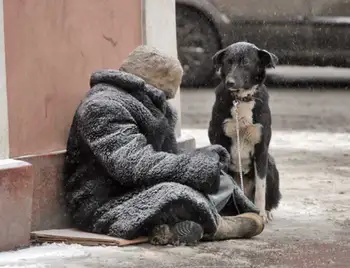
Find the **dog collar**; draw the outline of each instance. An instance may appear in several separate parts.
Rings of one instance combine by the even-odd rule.
[[[232,92],[231,95],[233,99],[233,101],[240,102],[250,102],[254,100],[255,96],[255,94],[250,94],[244,97],[237,96],[237,95]]]

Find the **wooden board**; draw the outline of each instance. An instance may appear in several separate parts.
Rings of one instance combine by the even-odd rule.
[[[75,229],[52,229],[50,230],[35,231],[31,232],[31,239],[33,243],[58,243],[63,242],[69,244],[78,244],[92,246],[102,245],[111,246],[123,246],[139,244],[148,242],[148,237],[141,237],[131,240],[122,239],[109,236],[85,232]]]

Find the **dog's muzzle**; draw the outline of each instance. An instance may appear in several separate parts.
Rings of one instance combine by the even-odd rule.
[[[227,79],[225,83],[226,87],[231,90],[231,89],[234,90],[235,90],[234,88],[236,85],[235,81],[232,79]]]

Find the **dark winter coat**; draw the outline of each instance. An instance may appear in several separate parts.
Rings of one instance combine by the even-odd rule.
[[[203,195],[218,190],[220,171],[219,158],[217,154],[196,151],[187,153],[178,152],[174,134],[176,115],[169,105],[163,92],[147,84],[141,79],[131,74],[115,70],[102,70],[92,74],[90,82],[92,88],[77,109],[69,134],[64,172],[64,186],[67,205],[75,226],[83,230],[125,238],[133,238],[139,235],[144,235],[154,224],[185,219],[194,220],[202,224],[206,233],[215,233],[218,215],[214,205]]]

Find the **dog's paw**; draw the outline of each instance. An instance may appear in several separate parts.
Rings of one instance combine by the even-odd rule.
[[[273,215],[271,211],[264,210],[260,212],[259,214],[263,219],[265,224],[266,223],[271,222],[273,219]]]
[[[261,210],[259,214],[262,218],[265,224],[269,222],[268,212],[265,210]]]
[[[266,211],[268,221],[272,221],[273,219],[273,213],[270,211]]]

